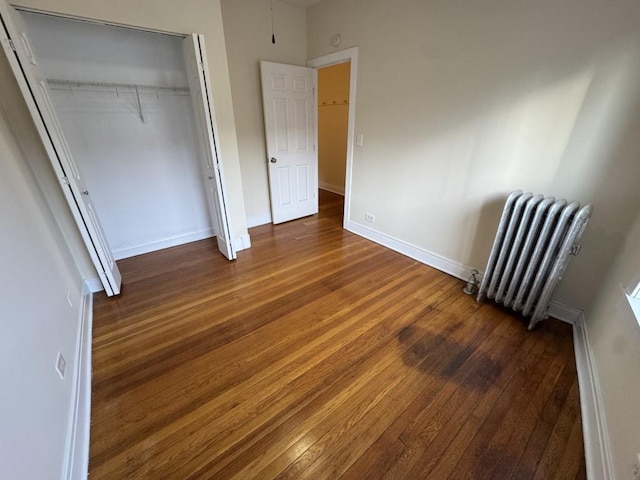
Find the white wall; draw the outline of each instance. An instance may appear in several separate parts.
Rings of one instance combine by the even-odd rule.
[[[62,478],[63,465],[69,432],[74,373],[77,364],[76,351],[80,320],[81,279],[72,259],[28,168],[24,157],[10,133],[4,112],[0,111],[0,218],[4,227],[0,239],[0,380],[3,384],[0,405],[0,477],[13,480],[54,479]],[[67,362],[64,381],[54,370],[58,351],[62,352]],[[67,303],[68,292],[73,307]]]
[[[633,467],[637,460],[637,455],[640,451],[640,415],[638,415],[638,398],[640,398],[640,328],[623,293],[621,284],[634,287],[639,280],[640,266],[640,213],[632,224],[631,232],[615,260],[614,267],[606,279],[593,307],[587,314],[587,332],[592,353],[595,359],[597,378],[602,396],[607,430],[613,458],[614,479],[632,478]]]
[[[144,124],[139,115],[136,96],[131,90],[117,94],[115,90],[89,91],[80,87],[68,90],[52,88],[52,99],[72,152],[83,174],[111,248],[117,259],[213,235],[200,170],[200,152],[190,95],[147,92],[141,96]],[[47,78],[84,81],[95,81],[183,87],[188,86],[182,54],[182,39],[177,37],[92,24],[36,14],[24,14],[29,36],[40,66]]]
[[[352,0],[326,0],[308,9],[308,57],[313,58],[336,50],[330,44],[331,35],[341,33],[341,48],[359,46],[359,62],[355,134],[364,134],[364,146],[355,148],[354,156],[351,222],[364,225],[365,212],[376,214],[376,230],[463,265],[484,269],[503,201],[509,191],[520,188],[595,204],[595,212],[585,236],[582,254],[573,261],[556,295],[559,301],[585,309],[599,288],[602,271],[608,267],[640,203],[640,194],[633,181],[640,173],[640,164],[634,154],[637,138],[626,130],[638,89],[636,74],[640,5],[632,2],[603,3],[598,0],[558,2],[510,2],[503,0],[477,2]]]
[[[245,211],[234,118],[224,36],[222,26],[222,18],[219,0],[187,0],[180,2],[169,0],[139,0],[134,4],[127,0],[73,2],[66,0],[17,0],[12,4],[46,11],[84,18],[179,34],[200,33],[205,36],[210,76],[212,84],[215,111],[220,139],[220,150],[229,197],[232,239],[239,243],[239,239],[247,235]],[[25,107],[18,105],[12,107],[11,120],[23,113]],[[64,230],[65,236],[78,236],[77,232]],[[31,143],[38,141],[31,131],[28,136]]]
[[[263,60],[304,66],[306,62],[306,10],[278,0],[274,0],[274,25],[276,37],[276,45],[271,44],[270,3],[262,0],[222,0],[224,31],[229,61],[229,69],[244,191],[248,225],[253,226],[271,222],[269,193],[266,160],[266,149],[259,69],[259,62]]]

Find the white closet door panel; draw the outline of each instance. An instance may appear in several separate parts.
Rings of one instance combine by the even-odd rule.
[[[230,233],[231,231],[228,210],[228,203],[222,165],[220,161],[217,140],[218,136],[213,106],[213,100],[209,78],[204,41],[204,36],[197,34],[192,34],[183,41],[183,49],[188,79],[195,113],[198,132],[201,141],[203,154],[202,158],[203,174],[212,221],[217,234],[218,248],[225,257],[232,261],[237,255],[231,241]]]
[[[55,173],[60,180],[63,192],[93,263],[108,296],[119,294],[121,286],[121,276],[91,201],[90,193],[87,189],[80,171],[74,160],[52,106],[46,80],[39,69],[36,58],[31,48],[20,14],[4,0],[0,0],[0,15],[3,26],[0,30],[2,45],[16,79]]]

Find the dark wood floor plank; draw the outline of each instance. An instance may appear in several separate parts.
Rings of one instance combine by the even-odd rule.
[[[90,475],[92,479],[167,479],[370,478],[586,478],[577,384],[570,327],[549,319],[530,334],[521,320],[490,304],[480,304],[460,292],[464,283],[342,229],[342,197],[322,191],[320,214],[277,226],[265,225],[251,229],[252,248],[241,252],[234,263],[220,256],[213,238],[119,261],[124,283],[122,296],[110,299],[97,295],[94,302],[93,381]]]
[[[386,475],[390,478],[399,476],[406,478],[431,475],[435,478],[446,478],[480,427],[479,423],[483,422],[491,412],[497,400],[526,359],[531,357],[532,349],[537,345],[533,337],[522,337],[518,335],[519,327],[518,323],[502,322],[500,326],[487,342],[482,343],[477,352],[477,360],[470,363],[468,369],[460,371],[453,385],[449,385],[447,395],[440,395],[433,407],[433,413],[429,412],[422,413],[406,428],[401,437],[405,443],[411,446],[410,454],[400,460]]]

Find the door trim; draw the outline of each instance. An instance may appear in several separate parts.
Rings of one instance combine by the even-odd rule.
[[[358,46],[311,59],[307,61],[307,66],[316,69],[350,61],[350,80],[349,99],[347,145],[344,203],[343,228],[347,229],[347,226],[350,220],[352,181],[353,157],[355,138],[355,119],[356,97],[358,58]]]

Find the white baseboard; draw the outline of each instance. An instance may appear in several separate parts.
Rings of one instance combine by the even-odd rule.
[[[210,228],[204,230],[176,236],[154,242],[139,245],[120,249],[113,251],[114,258],[118,260],[143,254],[158,250],[188,243],[213,237],[215,234],[214,229]]]
[[[95,277],[83,279],[86,286],[90,292],[94,293],[99,292],[104,290],[104,289],[103,285],[100,279],[101,278],[97,276]]]
[[[247,233],[238,238],[233,241],[233,247],[236,252],[251,248],[251,243],[249,234]]]
[[[471,274],[472,268],[466,266],[404,241],[362,225],[349,221],[346,227],[347,230],[416,260],[460,279],[467,281]]]
[[[344,187],[334,185],[324,182],[319,181],[318,186],[321,189],[335,193],[343,196],[345,195],[345,191]]]
[[[585,456],[586,461],[587,479],[610,480],[614,479],[611,452],[609,444],[600,388],[598,377],[583,315],[581,314],[578,320],[573,327],[574,346],[580,393],[580,399]]]
[[[74,375],[73,401],[71,413],[71,418],[68,437],[65,476],[65,480],[86,480],[88,476],[90,437],[91,403],[91,366],[92,344],[93,295],[86,284],[82,295],[80,326],[76,349],[76,356],[77,360]]]
[[[272,222],[272,218],[270,214],[266,214],[262,215],[255,216],[249,217],[247,217],[247,228],[251,228],[271,223]]]
[[[549,306],[548,312],[550,316],[557,319],[569,324],[574,325],[580,322],[583,317],[583,311],[575,307],[567,305],[563,303],[556,300],[552,299]]]

